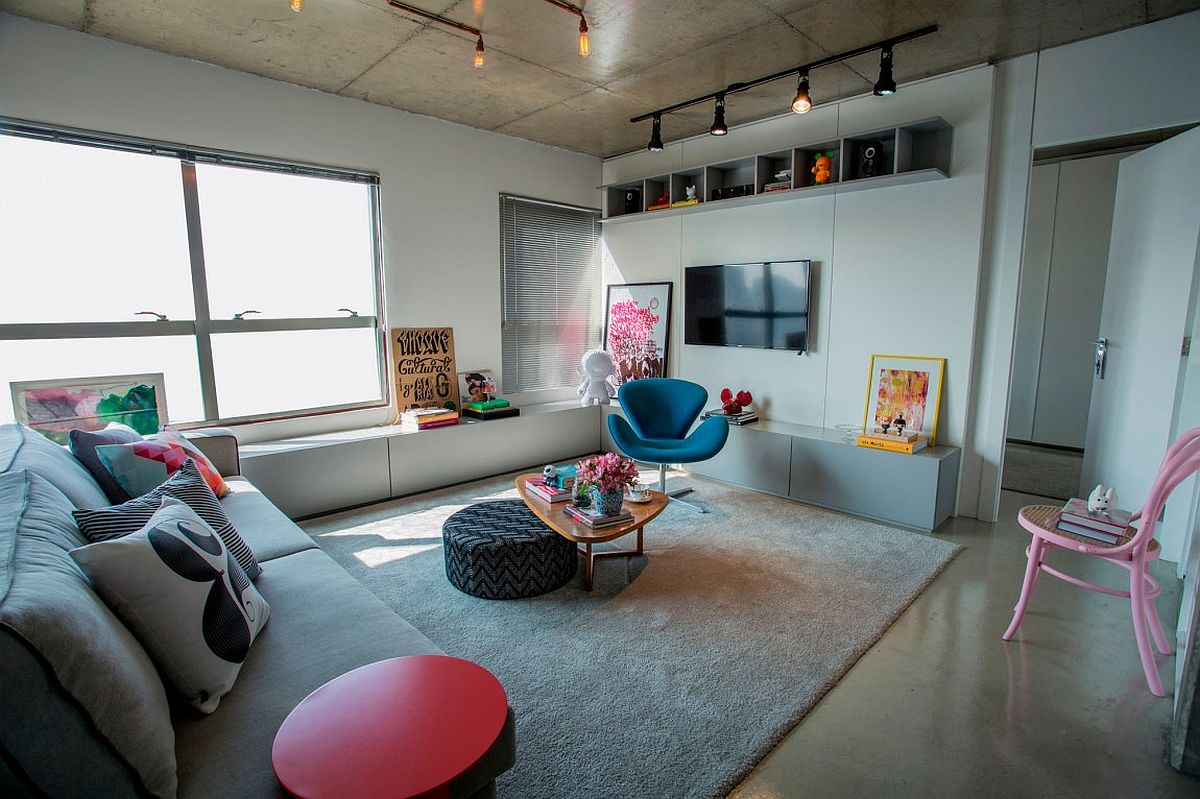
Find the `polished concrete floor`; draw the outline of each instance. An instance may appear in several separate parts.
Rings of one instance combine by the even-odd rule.
[[[1199,797],[1200,782],[1175,772],[1165,763],[1164,745],[1173,699],[1153,697],[1147,690],[1137,654],[1127,600],[1083,591],[1044,574],[1018,635],[1008,645],[1001,640],[1019,590],[1029,536],[1014,521],[1019,506],[1044,503],[1044,499],[1004,491],[1000,523],[993,525],[957,518],[935,535],[964,545],[964,550],[814,709],[730,796],[734,799],[773,799],[787,797]],[[1097,581],[1117,586],[1127,573],[1117,567],[1061,551],[1051,555],[1051,563]],[[1173,564],[1161,563],[1154,573],[1165,583],[1158,610],[1172,639],[1180,595]],[[1158,658],[1164,684],[1173,684],[1174,656]]]

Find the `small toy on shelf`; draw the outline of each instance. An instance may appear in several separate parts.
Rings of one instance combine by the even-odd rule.
[[[728,415],[736,415],[741,413],[745,407],[750,405],[753,400],[752,395],[747,390],[739,390],[735,396],[730,389],[726,387],[722,391],[720,396],[724,413]]]
[[[896,435],[903,435],[905,427],[907,423],[902,414],[899,414],[893,419],[892,424],[896,429]]]
[[[576,373],[584,378],[579,387],[577,392],[581,398],[580,405],[585,407],[591,405],[593,400],[600,405],[609,405],[616,393],[609,380],[618,373],[611,357],[604,349],[595,349],[584,353]]]
[[[548,464],[542,469],[543,483],[547,485],[554,485],[557,474],[557,467],[553,464]]]
[[[811,171],[814,176],[814,184],[818,185],[827,183],[831,180],[832,174],[832,153],[822,153],[817,155]]]

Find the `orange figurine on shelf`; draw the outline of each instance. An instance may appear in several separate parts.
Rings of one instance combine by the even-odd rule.
[[[811,170],[814,177],[814,184],[824,184],[829,182],[831,178],[832,162],[832,156],[829,154],[822,154],[817,157]]]

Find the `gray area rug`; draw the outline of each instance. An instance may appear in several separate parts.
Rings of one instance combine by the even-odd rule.
[[[1079,495],[1083,455],[1079,453],[1009,442],[1006,446],[1002,482],[1003,489],[1064,500]]]
[[[490,601],[466,596],[447,584],[439,531],[446,516],[470,503],[517,496],[511,478],[498,478],[312,520],[303,525],[320,546],[372,591],[447,652],[482,664],[501,679],[517,718],[518,762],[499,780],[499,794],[507,799],[720,797],[726,795],[823,696],[958,552],[955,544],[767,496],[700,481],[695,496],[713,510],[706,515],[675,505],[646,528],[646,556],[598,561],[594,592],[582,592],[579,574],[563,589],[530,600]]]

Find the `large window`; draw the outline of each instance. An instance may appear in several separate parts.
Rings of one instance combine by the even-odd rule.
[[[575,368],[585,350],[599,347],[602,331],[600,292],[601,282],[597,242],[600,220],[600,212],[501,194],[503,391],[510,392],[557,388],[578,384]]]
[[[266,418],[383,403],[384,399],[378,234],[378,178],[371,174],[289,164],[182,147],[0,122],[0,405],[0,422],[13,419],[9,382],[163,372],[171,422],[186,423]]]

